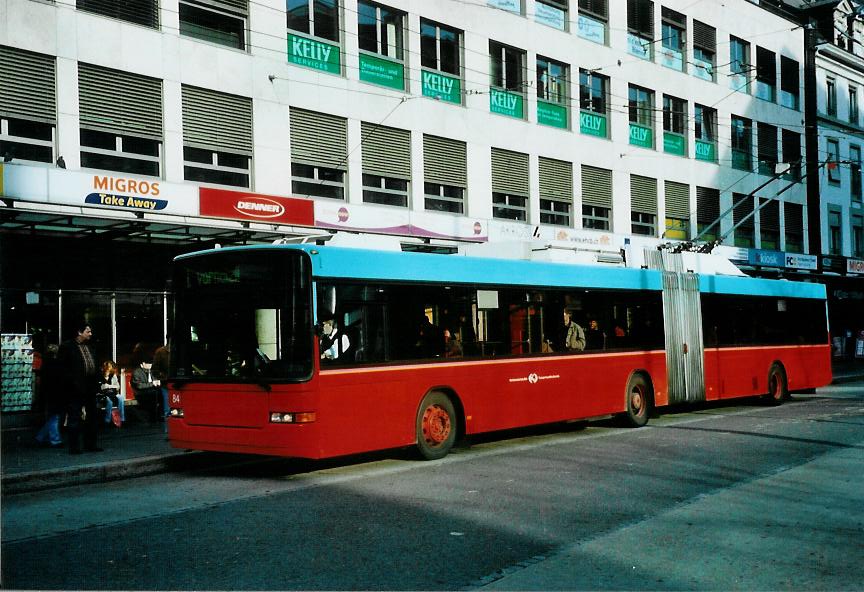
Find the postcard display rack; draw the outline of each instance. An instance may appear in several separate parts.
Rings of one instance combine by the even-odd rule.
[[[2,355],[2,380],[0,380],[0,411],[4,412],[31,411],[33,400],[33,358],[32,335],[26,334],[1,334],[0,339],[0,355]]]

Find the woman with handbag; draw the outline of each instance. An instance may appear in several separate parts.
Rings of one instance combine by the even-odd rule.
[[[105,419],[105,424],[112,423],[119,428],[125,420],[125,399],[120,393],[120,385],[115,361],[107,360],[101,365],[100,386],[99,398],[104,398]],[[101,409],[102,404],[98,405]]]

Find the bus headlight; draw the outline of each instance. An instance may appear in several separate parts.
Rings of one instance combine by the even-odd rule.
[[[180,418],[184,417],[184,412],[182,408],[170,408],[170,409],[169,413],[170,417],[175,417]]]
[[[316,421],[316,412],[270,412],[270,423],[311,423]]]

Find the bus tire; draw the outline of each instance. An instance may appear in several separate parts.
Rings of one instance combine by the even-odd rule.
[[[440,392],[434,391],[427,394],[423,399],[418,410],[416,420],[416,428],[417,448],[421,456],[427,460],[434,460],[442,458],[447,455],[455,443],[457,434],[457,419],[453,403],[448,396]]]
[[[623,416],[624,424],[630,427],[644,427],[648,422],[651,410],[653,397],[653,390],[650,382],[645,375],[638,373],[633,373],[630,378],[626,390],[626,410]]]
[[[789,398],[788,382],[785,370],[781,364],[775,362],[771,367],[768,374],[768,392],[764,397],[769,404],[776,405],[780,405]]]

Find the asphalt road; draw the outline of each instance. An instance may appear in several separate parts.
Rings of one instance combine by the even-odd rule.
[[[423,462],[399,452],[321,463],[279,461],[207,472],[174,474],[7,497],[2,500],[2,587],[8,588],[73,589],[392,589],[799,589],[864,589],[864,383],[825,388],[776,408],[757,404],[713,405],[654,418],[646,429],[623,429],[609,423],[562,426],[478,438],[441,461]]]

